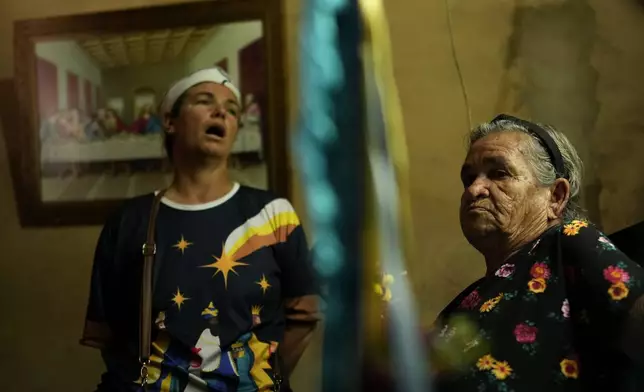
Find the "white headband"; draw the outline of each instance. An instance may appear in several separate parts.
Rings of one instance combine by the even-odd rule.
[[[212,82],[222,84],[232,91],[239,102],[241,102],[240,92],[236,86],[234,85],[225,71],[218,67],[214,67],[212,68],[202,69],[174,83],[167,92],[161,106],[162,115],[170,112],[177,99],[190,88],[200,83],[207,82]]]

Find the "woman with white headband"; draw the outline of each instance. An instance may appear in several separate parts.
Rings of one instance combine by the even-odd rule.
[[[107,368],[98,391],[125,391],[258,391],[285,390],[289,375],[306,347],[318,319],[317,285],[303,230],[290,202],[265,191],[243,186],[230,179],[227,162],[238,130],[240,111],[240,92],[221,69],[211,68],[196,72],[177,82],[170,88],[161,105],[166,135],[165,148],[174,168],[174,180],[167,190],[130,199],[105,225],[96,248],[83,344],[100,348]]]

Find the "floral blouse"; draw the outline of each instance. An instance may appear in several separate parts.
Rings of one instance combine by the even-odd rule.
[[[491,276],[477,281],[460,294],[439,316],[440,333],[433,346],[433,361],[438,373],[436,382],[438,391],[540,391],[624,391],[627,374],[633,371],[633,363],[617,349],[622,323],[632,305],[644,292],[644,269],[624,255],[600,232],[586,221],[575,220],[564,225],[552,228],[512,257]]]

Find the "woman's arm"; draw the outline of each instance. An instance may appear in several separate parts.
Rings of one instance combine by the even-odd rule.
[[[585,221],[575,221],[565,225],[562,236],[563,258],[564,265],[569,268],[568,275],[572,289],[578,289],[597,306],[595,319],[589,322],[597,324],[607,332],[607,336],[619,334],[618,344],[627,355],[644,365],[644,269],[615,247],[604,234]]]
[[[634,303],[626,319],[621,342],[621,347],[626,354],[637,362],[640,366],[644,366],[644,295],[641,295]]]
[[[283,372],[285,377],[289,377],[309,344],[317,324],[321,319],[319,308],[319,299],[317,295],[309,295],[285,300],[286,318],[286,323],[284,339],[281,345],[281,355],[284,367]]]
[[[291,227],[285,237],[274,247],[275,255],[281,271],[281,283],[282,295],[285,311],[286,324],[284,338],[280,346],[279,350],[283,363],[282,373],[286,379],[292,372],[310,341],[314,330],[321,317],[319,306],[319,285],[309,252],[305,234],[293,209],[289,204],[289,213],[280,214],[281,218],[289,220],[288,225],[280,225]]]

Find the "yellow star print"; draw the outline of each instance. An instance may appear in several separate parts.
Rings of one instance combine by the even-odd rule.
[[[265,294],[267,289],[271,287],[271,286],[266,278],[264,274],[263,273],[261,281],[254,282],[259,285],[261,288],[263,292],[263,294]]]
[[[191,299],[186,297],[185,297],[183,293],[180,292],[179,288],[177,288],[177,292],[174,295],[172,299],[172,301],[176,304],[180,311],[181,307],[185,301]]]
[[[216,262],[206,265],[200,266],[203,268],[213,268],[217,269],[213,277],[222,272],[224,279],[225,287],[227,290],[227,283],[228,273],[231,271],[237,275],[239,274],[235,271],[235,267],[240,266],[247,266],[248,264],[244,263],[240,263],[235,260],[232,255],[227,255],[222,246],[222,253],[221,257],[211,256],[216,259]]]
[[[174,245],[172,246],[174,247],[181,251],[182,254],[184,254],[185,249],[187,249],[192,243],[185,240],[184,236],[182,235],[181,234],[181,239]]]

